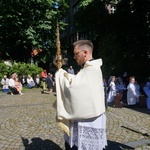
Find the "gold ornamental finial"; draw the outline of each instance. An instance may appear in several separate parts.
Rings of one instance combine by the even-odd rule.
[[[62,59],[61,48],[60,39],[59,26],[58,20],[57,19],[57,23],[56,34],[56,46],[57,50],[56,55],[54,61],[54,63],[57,67],[59,70],[62,66]]]

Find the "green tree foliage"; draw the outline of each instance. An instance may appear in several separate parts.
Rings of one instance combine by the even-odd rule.
[[[104,22],[105,8],[104,2],[99,0],[81,0],[79,10],[75,15],[74,17],[74,21],[76,25],[75,31],[76,30],[80,32],[90,31],[91,33],[91,35],[90,35],[93,40],[97,38],[97,36],[100,36],[96,33],[105,32],[101,29],[105,29],[104,28],[103,24]],[[85,17],[86,16],[88,17]],[[97,32],[98,31],[100,32]]]
[[[6,58],[6,57],[23,61],[27,61],[31,56],[31,52],[32,48],[36,48],[38,49],[40,48],[44,51],[39,55],[41,55],[38,59],[38,61],[43,60],[41,61],[46,61],[51,58],[54,52],[53,52],[56,46],[55,45],[55,41],[56,37],[55,33],[56,29],[56,19],[59,18],[60,22],[60,29],[63,29],[64,23],[60,21],[65,12],[67,7],[67,6],[66,2],[62,0],[58,1],[58,3],[61,9],[56,9],[55,6],[55,2],[57,1],[51,0],[11,0],[5,1],[7,0],[1,0],[0,3],[0,11],[1,9],[0,18],[0,50],[2,51],[1,55],[3,55],[0,57]]]
[[[122,64],[122,70],[126,71],[131,75],[135,75],[142,78],[149,75],[150,71],[146,70],[145,67],[148,68],[150,65],[150,60],[149,56],[150,50],[150,35],[149,37],[150,31],[150,22],[147,20],[150,20],[150,1],[146,0],[142,1],[138,0],[133,1],[131,0],[122,0],[118,5],[116,13],[113,16],[113,20],[111,19],[112,23],[111,21],[109,28],[110,28],[110,32],[115,32],[116,38],[117,36],[116,41],[121,44],[122,49],[119,50],[123,53],[121,54],[117,60]],[[117,73],[117,70],[115,70],[115,73]],[[116,61],[116,65],[117,67],[117,63]]]
[[[3,76],[8,74],[8,69],[7,65],[3,64],[5,63],[0,63],[0,70],[1,70],[0,74],[0,78],[1,80]]]
[[[117,8],[114,14],[109,14],[106,8],[106,4],[113,0],[103,1],[105,0],[81,0],[79,11],[75,16],[76,19],[75,22],[78,26],[76,26],[76,30],[88,32],[90,31],[93,33],[87,38],[92,40],[95,46],[95,57],[101,57],[103,60],[103,69],[104,75],[108,77],[110,75],[115,75],[119,76],[123,74],[123,72],[127,71],[129,75],[134,75],[142,78],[150,75],[150,70],[144,68],[149,68],[150,64],[150,5],[150,0],[120,0],[117,6]]]

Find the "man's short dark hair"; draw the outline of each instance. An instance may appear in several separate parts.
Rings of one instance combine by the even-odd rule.
[[[93,45],[91,41],[87,40],[79,40],[73,43],[73,47],[79,46],[78,47],[86,45],[86,46],[91,47],[92,51],[93,49]]]

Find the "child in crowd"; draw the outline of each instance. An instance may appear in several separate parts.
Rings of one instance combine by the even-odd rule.
[[[128,105],[132,105],[130,106],[136,105],[137,101],[138,98],[139,100],[139,96],[140,96],[136,89],[135,82],[135,77],[133,76],[132,75],[129,79],[129,83],[127,87],[127,101]]]
[[[116,80],[115,76],[113,76],[110,78],[109,91],[107,99],[107,102],[111,103],[112,101],[113,103],[114,97],[116,95],[116,91],[115,78]]]

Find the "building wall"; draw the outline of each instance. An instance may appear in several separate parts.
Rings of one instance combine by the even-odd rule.
[[[83,31],[78,32],[80,31],[75,31],[76,23],[75,25],[73,15],[77,12],[79,8],[79,4],[81,0],[70,0],[69,3],[69,8],[68,13],[66,17],[68,18],[66,19],[67,21],[68,26],[67,26],[64,34],[62,34],[64,38],[65,37],[67,45],[69,46],[67,47],[70,47],[74,41],[81,39],[86,39],[86,38],[90,39],[90,35],[93,33],[91,31],[81,32]],[[108,10],[109,14],[113,14],[115,12],[117,3],[121,0],[116,0],[115,2],[113,1],[109,1],[111,2],[106,4],[106,9]]]

